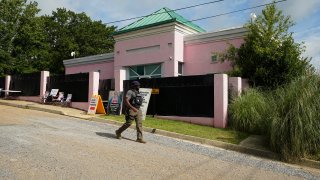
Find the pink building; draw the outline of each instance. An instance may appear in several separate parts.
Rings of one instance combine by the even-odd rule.
[[[181,76],[221,73],[231,70],[230,62],[219,63],[219,53],[223,52],[228,48],[229,44],[239,47],[244,42],[243,38],[247,31],[244,27],[232,28],[214,32],[205,32],[205,30],[167,8],[162,8],[154,13],[128,25],[122,28],[114,34],[115,44],[114,53],[103,54],[79,58],[64,60],[65,70],[66,74],[70,74],[96,71],[100,72],[100,79],[115,79],[115,88],[118,92],[123,90],[123,80],[144,78]]]

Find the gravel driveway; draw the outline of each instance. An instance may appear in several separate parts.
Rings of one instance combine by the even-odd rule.
[[[114,132],[117,127],[100,123],[87,121],[54,114],[10,107],[0,105],[0,179],[219,179],[320,179],[320,174],[318,170],[296,166],[255,157],[221,149],[148,133],[144,134],[147,145],[134,142],[136,135],[135,130],[129,129],[122,135],[126,138],[121,140],[115,139]]]

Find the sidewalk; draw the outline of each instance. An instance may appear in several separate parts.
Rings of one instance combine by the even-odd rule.
[[[264,142],[263,137],[253,135],[242,141],[239,145],[227,143],[219,141],[212,140],[180,134],[163,130],[144,127],[144,131],[147,132],[184,140],[190,141],[207,145],[218,147],[225,149],[239,152],[252,155],[266,158],[275,160],[279,160],[278,155],[266,149],[262,142]],[[36,110],[41,111],[73,117],[87,120],[92,121],[105,123],[120,126],[123,124],[121,122],[99,118],[99,115],[87,115],[86,112],[81,110],[65,107],[35,103],[36,102],[31,102],[16,100],[6,100],[0,99],[0,105],[12,106],[15,107]],[[320,169],[320,162],[306,159],[302,159],[299,165],[305,166],[313,168]],[[135,128],[133,125],[129,128]]]
[[[93,115],[87,115],[85,111],[80,110],[71,108],[58,106],[42,104],[38,103],[25,101],[15,100],[6,100],[0,99],[0,105],[4,105],[16,107],[21,108],[29,109],[47,112],[57,114],[84,119],[88,120],[94,117]]]

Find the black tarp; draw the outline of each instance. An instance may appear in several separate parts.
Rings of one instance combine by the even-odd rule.
[[[170,77],[164,78],[142,79],[138,80],[141,84],[141,88],[152,88],[159,89],[159,94],[152,95],[149,104],[147,114],[155,115],[174,116],[202,117],[213,117],[214,107],[213,100],[214,102],[214,74],[210,75],[190,76]],[[130,83],[135,80],[125,80],[124,83],[124,92],[126,93],[130,87]]]
[[[59,92],[64,92],[65,96],[68,94],[72,94],[72,101],[75,102],[88,102],[88,98],[89,80],[89,73],[79,73],[79,74],[59,75],[55,75],[48,77],[47,90],[47,91],[51,91],[51,89],[59,89]]]
[[[21,91],[21,93],[10,93],[11,95],[26,96],[39,96],[40,94],[40,84],[41,72],[38,72],[34,73],[22,74],[12,75],[11,78],[9,90],[12,90]]]

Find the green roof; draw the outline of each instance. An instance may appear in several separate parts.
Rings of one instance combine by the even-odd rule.
[[[176,13],[172,10],[168,8],[163,8],[159,10],[134,22],[122,28],[113,34],[120,34],[137,30],[149,27],[157,26],[160,25],[173,22],[178,22],[187,26],[190,28],[199,32],[205,32],[205,30],[193,23],[189,21],[180,15]]]

